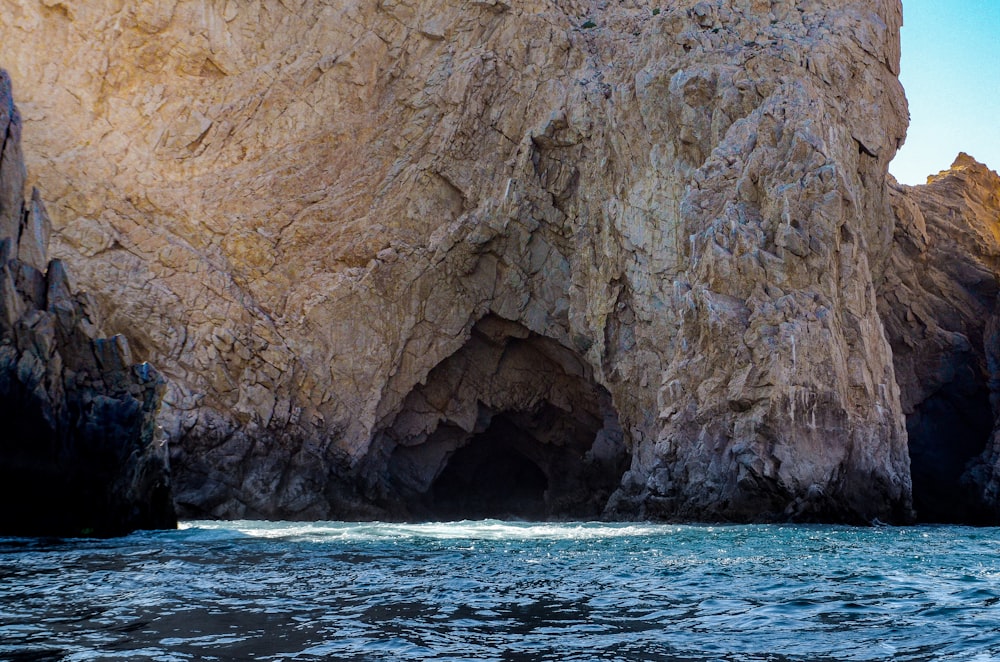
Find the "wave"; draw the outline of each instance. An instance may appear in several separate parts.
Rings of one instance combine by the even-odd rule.
[[[414,523],[362,522],[320,522],[298,523],[243,520],[222,522],[212,521],[187,521],[180,524],[182,535],[195,535],[217,540],[221,536],[236,535],[287,540],[298,539],[314,541],[331,540],[343,541],[358,540],[575,540],[669,536],[695,527],[678,525],[594,522],[549,523],[490,520]]]

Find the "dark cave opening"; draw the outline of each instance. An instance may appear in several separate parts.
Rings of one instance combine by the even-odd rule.
[[[378,485],[376,501],[393,517],[410,520],[501,519],[558,520],[600,517],[631,461],[629,447],[609,392],[594,380],[592,368],[573,350],[551,338],[535,334],[519,324],[490,315],[477,322],[466,344],[431,370],[424,382],[415,386],[377,440],[371,466]]]
[[[546,515],[546,493],[550,481],[539,465],[519,450],[534,441],[503,415],[494,418],[486,432],[472,438],[469,443],[456,451],[434,483],[431,492],[431,510],[443,519],[543,519]]]
[[[974,366],[966,364],[956,367],[954,379],[921,403],[907,419],[913,500],[918,521],[926,523],[963,524],[990,524],[994,522],[968,473],[971,463],[982,454],[989,440],[994,422],[986,380],[977,376]]]

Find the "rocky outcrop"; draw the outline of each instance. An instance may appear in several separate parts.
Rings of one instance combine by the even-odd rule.
[[[950,169],[929,178],[926,186],[890,186],[890,193],[896,217],[894,247],[884,281],[879,285],[879,307],[890,342],[907,426],[915,507],[920,518],[928,521],[990,523],[1000,521],[1000,504],[988,485],[995,484],[996,462],[989,441],[994,424],[990,391],[996,392],[997,353],[1000,349],[989,324],[1000,289],[1000,178],[984,165],[961,153]]]
[[[139,528],[163,528],[176,526],[166,465],[166,449],[157,437],[156,415],[165,383],[149,364],[133,365],[125,337],[98,338],[93,306],[86,296],[75,295],[62,261],[48,259],[50,219],[36,189],[29,202],[23,199],[25,168],[20,152],[21,119],[14,105],[8,74],[0,69],[0,195],[0,422],[0,503],[0,535],[117,535]]]
[[[906,104],[897,77],[899,1],[682,0],[655,6],[642,2],[368,0],[351,3],[181,0],[138,4],[6,1],[4,58],[27,90],[31,158],[40,188],[54,204],[55,249],[92,292],[113,331],[131,330],[135,354],[161,366],[169,384],[161,421],[172,442],[179,505],[185,515],[318,518],[432,513],[463,499],[476,471],[524,496],[509,503],[489,492],[470,495],[484,507],[574,516],[574,494],[593,493],[585,513],[657,518],[903,520],[911,513],[904,407],[877,304],[873,269],[887,262],[894,237],[885,170],[905,134]],[[518,440],[498,457],[500,437]]]

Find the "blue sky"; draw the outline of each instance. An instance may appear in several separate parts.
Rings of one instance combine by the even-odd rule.
[[[1000,169],[1000,0],[903,0],[904,14],[902,45],[901,79],[909,102],[911,120],[906,142],[889,168],[902,184],[923,184],[927,176],[949,167],[959,151],[965,151],[994,170]]]

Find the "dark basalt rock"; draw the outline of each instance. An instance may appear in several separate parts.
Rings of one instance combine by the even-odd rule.
[[[13,103],[9,76],[0,70],[0,214],[0,504],[0,535],[114,536],[143,528],[176,527],[165,447],[157,441],[155,417],[162,397],[165,382],[150,364],[133,365],[125,337],[100,338],[86,297],[75,295],[65,268],[59,260],[48,261],[49,219],[36,189],[27,203],[22,199],[25,173],[20,147],[20,118]]]

